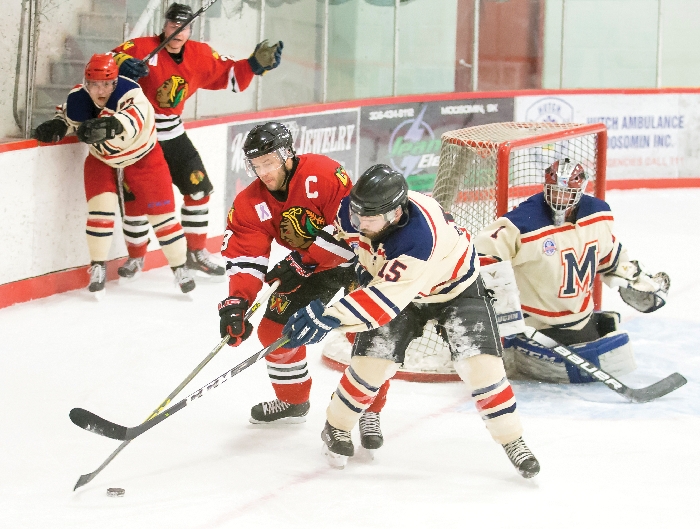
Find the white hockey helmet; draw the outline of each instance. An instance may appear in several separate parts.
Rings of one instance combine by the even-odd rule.
[[[589,178],[580,163],[573,162],[568,158],[556,161],[545,170],[545,177],[544,192],[545,200],[552,210],[554,225],[559,226],[563,224],[567,213],[579,203],[584,192]]]

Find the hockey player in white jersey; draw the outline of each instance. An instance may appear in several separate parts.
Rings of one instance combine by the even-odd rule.
[[[412,339],[420,334],[427,320],[437,319],[439,332],[449,345],[455,368],[469,387],[477,408],[490,434],[505,450],[512,463],[523,477],[530,478],[539,473],[539,463],[522,440],[522,429],[514,395],[500,359],[502,350],[492,306],[479,275],[479,262],[466,230],[456,225],[434,199],[408,190],[404,176],[385,165],[375,165],[365,172],[341,204],[336,223],[339,238],[346,240],[356,253],[363,286],[325,308],[318,299],[295,313],[286,324],[284,332],[291,337],[291,346],[317,342],[333,329],[343,332],[356,332],[351,361],[331,399],[322,436],[330,462],[340,467],[355,453],[350,433],[365,409],[371,404],[381,385],[395,374],[404,359],[406,350]]]
[[[618,291],[624,301],[641,312],[652,312],[664,305],[670,281],[666,273],[646,274],[638,262],[629,259],[627,251],[613,234],[613,216],[608,203],[584,193],[589,178],[580,164],[566,158],[555,162],[545,170],[544,191],[534,195],[481,231],[474,240],[487,286],[491,267],[497,269],[493,275],[498,276],[502,267],[510,263],[520,297],[525,324],[572,348],[578,355],[615,376],[630,372],[636,367],[627,334],[617,329],[619,314],[611,312],[594,312],[593,289],[596,274],[601,274],[604,282]],[[520,335],[505,338],[505,357],[508,375],[518,374],[549,382],[592,382],[591,376],[563,362],[556,354]],[[513,314],[521,308],[511,306],[508,311]],[[496,299],[503,296],[494,285]]]
[[[195,282],[186,266],[186,247],[183,229],[175,216],[175,205],[169,171],[156,137],[154,110],[137,83],[118,74],[118,68],[111,54],[94,54],[85,67],[85,82],[73,88],[56,116],[38,126],[32,135],[42,142],[58,142],[68,133],[75,131],[79,140],[89,145],[89,152],[84,164],[84,180],[88,211],[86,231],[88,248],[91,260],[89,290],[99,296],[104,293],[106,277],[106,262],[111,244],[117,207],[117,186],[116,169],[124,169],[124,186],[134,194],[124,204],[126,215],[146,215],[175,275],[175,280],[183,292],[188,292],[195,288]]]

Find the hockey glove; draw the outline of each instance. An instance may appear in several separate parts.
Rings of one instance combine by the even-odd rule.
[[[318,298],[307,306],[301,309],[291,316],[283,328],[283,334],[288,336],[291,340],[283,347],[288,348],[296,348],[302,345],[318,343],[332,330],[340,326],[340,321],[332,316],[324,316],[325,307]]]
[[[308,277],[313,273],[313,269],[303,263],[300,254],[294,251],[289,254],[281,261],[276,264],[265,276],[265,281],[271,284],[276,280],[280,280],[280,285],[278,289],[278,293],[283,294],[288,294],[297,290]]]
[[[268,45],[268,39],[258,43],[253,53],[248,60],[252,70],[255,75],[262,75],[268,71],[278,67],[281,61],[281,56],[284,42],[280,41],[272,45]]]
[[[37,126],[37,128],[32,131],[31,137],[36,139],[41,142],[46,143],[51,143],[60,141],[65,136],[69,126],[61,119],[55,118],[44,122]]]
[[[136,58],[131,57],[124,60],[119,66],[119,74],[138,82],[139,79],[148,75],[149,73],[149,69],[146,63]]]
[[[363,288],[367,286],[373,280],[373,276],[368,271],[358,260],[355,264],[354,267],[355,272],[358,285],[358,288]]]
[[[86,120],[80,125],[76,132],[79,141],[90,144],[100,143],[114,138],[123,132],[124,128],[120,121],[115,116],[110,116]]]
[[[620,263],[613,272],[603,275],[603,281],[613,289],[619,287],[619,293],[624,302],[639,311],[645,313],[653,312],[665,305],[668,291],[670,287],[670,278],[666,273],[660,272],[652,276],[644,271],[643,267],[637,260]]]
[[[248,301],[242,298],[235,297],[231,296],[219,303],[218,308],[220,319],[220,334],[222,338],[228,335],[230,338],[228,345],[234,347],[238,346],[251,335],[253,328],[252,324],[245,320],[245,314],[248,308]]]

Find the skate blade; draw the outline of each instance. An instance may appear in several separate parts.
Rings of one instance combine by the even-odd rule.
[[[376,449],[369,449],[361,446],[356,449],[354,459],[363,462],[375,461],[375,455]]]
[[[284,424],[298,424],[306,422],[306,416],[299,417],[287,417],[275,420],[276,421],[260,421],[249,416],[249,422],[253,424],[271,425]]]
[[[102,301],[105,297],[106,293],[106,289],[102,289],[102,290],[94,292],[90,292],[88,291],[91,296],[97,301]]]
[[[341,470],[345,468],[348,460],[348,456],[341,455],[330,451],[324,442],[323,447],[323,453],[329,465],[333,468]]]
[[[133,276],[131,277],[118,276],[118,283],[121,284],[123,283],[126,284],[133,282],[140,278],[142,272],[140,271]]]

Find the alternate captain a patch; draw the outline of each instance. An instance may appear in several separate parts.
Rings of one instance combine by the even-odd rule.
[[[335,171],[335,175],[339,180],[343,186],[347,186],[350,179],[350,178],[343,166],[338,166]]]

